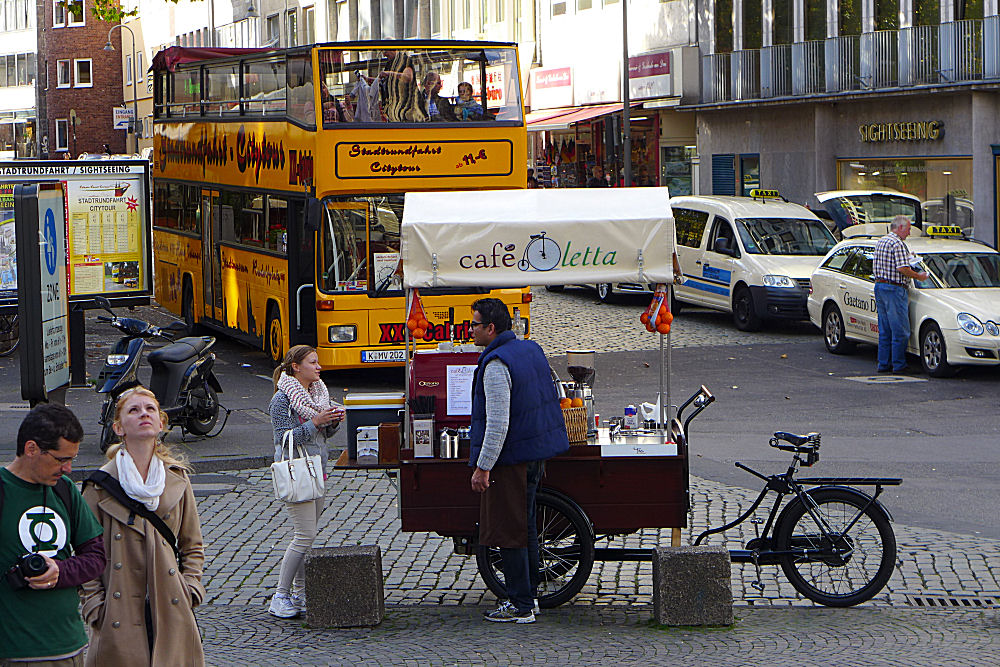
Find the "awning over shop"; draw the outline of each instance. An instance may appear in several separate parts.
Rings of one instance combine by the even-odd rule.
[[[545,131],[569,129],[572,124],[591,120],[604,115],[620,112],[624,106],[620,103],[613,103],[574,108],[549,118],[540,117],[537,121],[532,121],[529,113],[528,131]],[[630,105],[634,107],[642,103],[637,102]],[[546,112],[538,111],[539,115]]]
[[[529,131],[536,129],[532,126],[575,112],[579,109],[575,107],[569,108],[560,108],[546,109],[530,112],[526,115],[525,120]]]

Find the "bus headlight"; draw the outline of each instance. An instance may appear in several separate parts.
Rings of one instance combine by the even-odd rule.
[[[789,276],[768,274],[763,276],[762,282],[765,287],[793,288],[797,286],[796,282]]]
[[[984,332],[984,327],[980,320],[970,313],[962,312],[957,315],[957,323],[964,331],[974,336],[981,336]]]
[[[334,343],[346,343],[355,341],[357,338],[357,327],[354,325],[339,325],[335,326],[329,326],[328,333],[329,342]]]

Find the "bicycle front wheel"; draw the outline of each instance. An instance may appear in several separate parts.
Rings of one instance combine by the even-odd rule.
[[[803,503],[798,497],[790,503],[775,531],[776,548],[780,551],[796,551],[795,555],[786,556],[780,566],[795,589],[808,599],[826,606],[845,607],[859,604],[872,598],[882,590],[892,574],[896,557],[896,543],[893,531],[885,513],[864,494],[836,488],[825,488],[807,492],[812,503]]]
[[[0,315],[0,356],[7,356],[14,352],[18,345],[19,341],[19,329],[18,316],[15,312],[11,314]]]

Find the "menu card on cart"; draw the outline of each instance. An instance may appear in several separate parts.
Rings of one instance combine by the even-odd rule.
[[[447,414],[450,416],[471,415],[472,399],[472,382],[476,365],[448,365],[446,378],[447,386]]]

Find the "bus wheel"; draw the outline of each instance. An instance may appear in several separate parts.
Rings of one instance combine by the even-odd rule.
[[[264,346],[265,344],[265,351],[272,363],[276,366],[282,362],[284,354],[283,345],[283,331],[281,319],[279,311],[273,304],[268,309],[267,323],[266,328]]]

